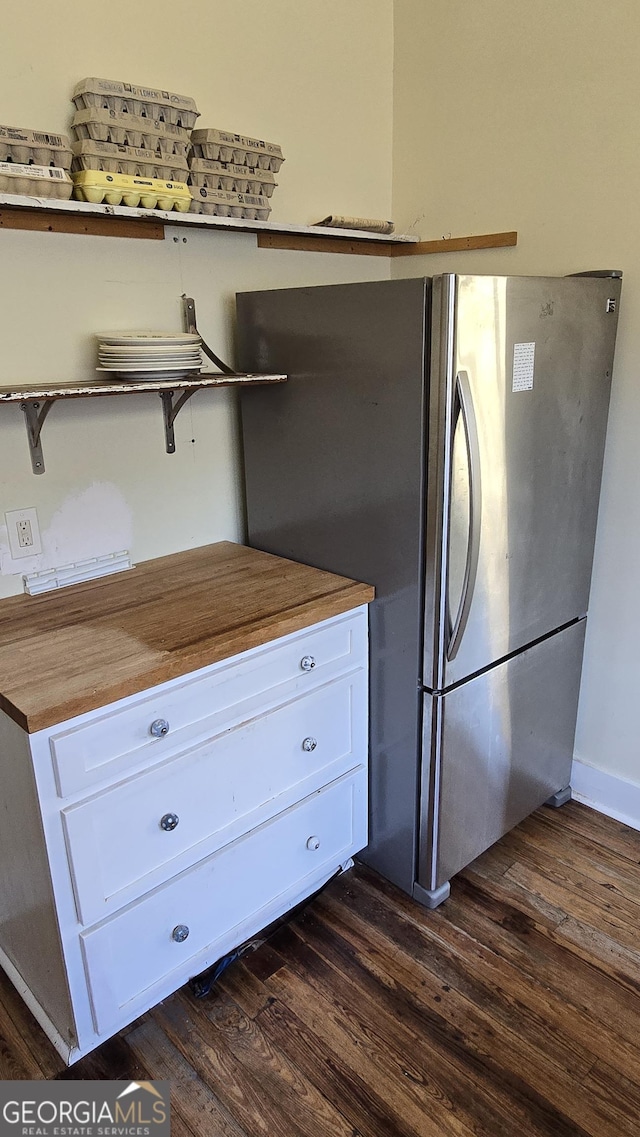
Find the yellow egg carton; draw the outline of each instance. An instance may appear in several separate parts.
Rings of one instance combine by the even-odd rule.
[[[78,200],[99,204],[120,205],[152,209],[156,208],[167,211],[189,212],[192,199],[189,188],[185,183],[138,177],[95,170],[81,170],[71,174],[74,185],[74,197]]]

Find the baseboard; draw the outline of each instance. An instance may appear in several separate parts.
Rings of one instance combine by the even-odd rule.
[[[640,831],[640,785],[588,765],[574,758],[571,778],[572,798],[635,829]]]

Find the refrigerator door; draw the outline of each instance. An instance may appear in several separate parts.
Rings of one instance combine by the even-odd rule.
[[[447,881],[555,793],[569,784],[586,620],[583,619],[445,694],[425,694],[423,729],[423,774],[420,816],[420,834],[417,897],[430,905],[429,894],[443,889]]]
[[[446,276],[434,280],[427,520],[424,681],[428,689],[443,690],[585,614],[587,610],[621,280],[609,278],[526,278]]]

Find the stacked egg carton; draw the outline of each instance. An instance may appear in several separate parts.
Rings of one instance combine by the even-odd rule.
[[[69,200],[73,187],[69,172],[72,156],[69,139],[64,135],[14,127],[0,126],[0,192],[4,193]]]
[[[191,136],[191,149],[189,155],[189,184],[193,197],[191,212],[261,221],[267,220],[271,211],[270,199],[276,186],[275,178],[284,160],[280,145],[211,128],[194,130]]]
[[[95,186],[102,186],[102,181],[95,176],[98,172],[113,175],[123,175],[128,179],[145,179],[147,184],[140,187],[148,201],[155,195],[164,202],[174,186],[184,198],[188,174],[187,149],[191,130],[199,114],[195,102],[191,97],[115,81],[88,77],[76,85],[72,97],[75,108],[72,121],[72,128],[75,140],[72,144],[72,169],[77,197],[86,197],[83,187],[91,185],[95,200]],[[110,193],[117,180],[110,178]],[[134,199],[129,192],[127,204]],[[160,184],[150,187],[149,180]]]

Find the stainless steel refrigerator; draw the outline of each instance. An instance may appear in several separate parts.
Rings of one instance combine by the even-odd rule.
[[[426,278],[241,294],[237,299],[240,366],[246,371],[286,372],[290,380],[279,388],[247,388],[241,396],[248,534],[250,545],[374,584],[377,592],[370,619],[370,843],[362,858],[424,904],[434,907],[448,896],[450,878],[546,800],[560,805],[568,796],[621,281],[619,272],[560,278],[445,275]]]

